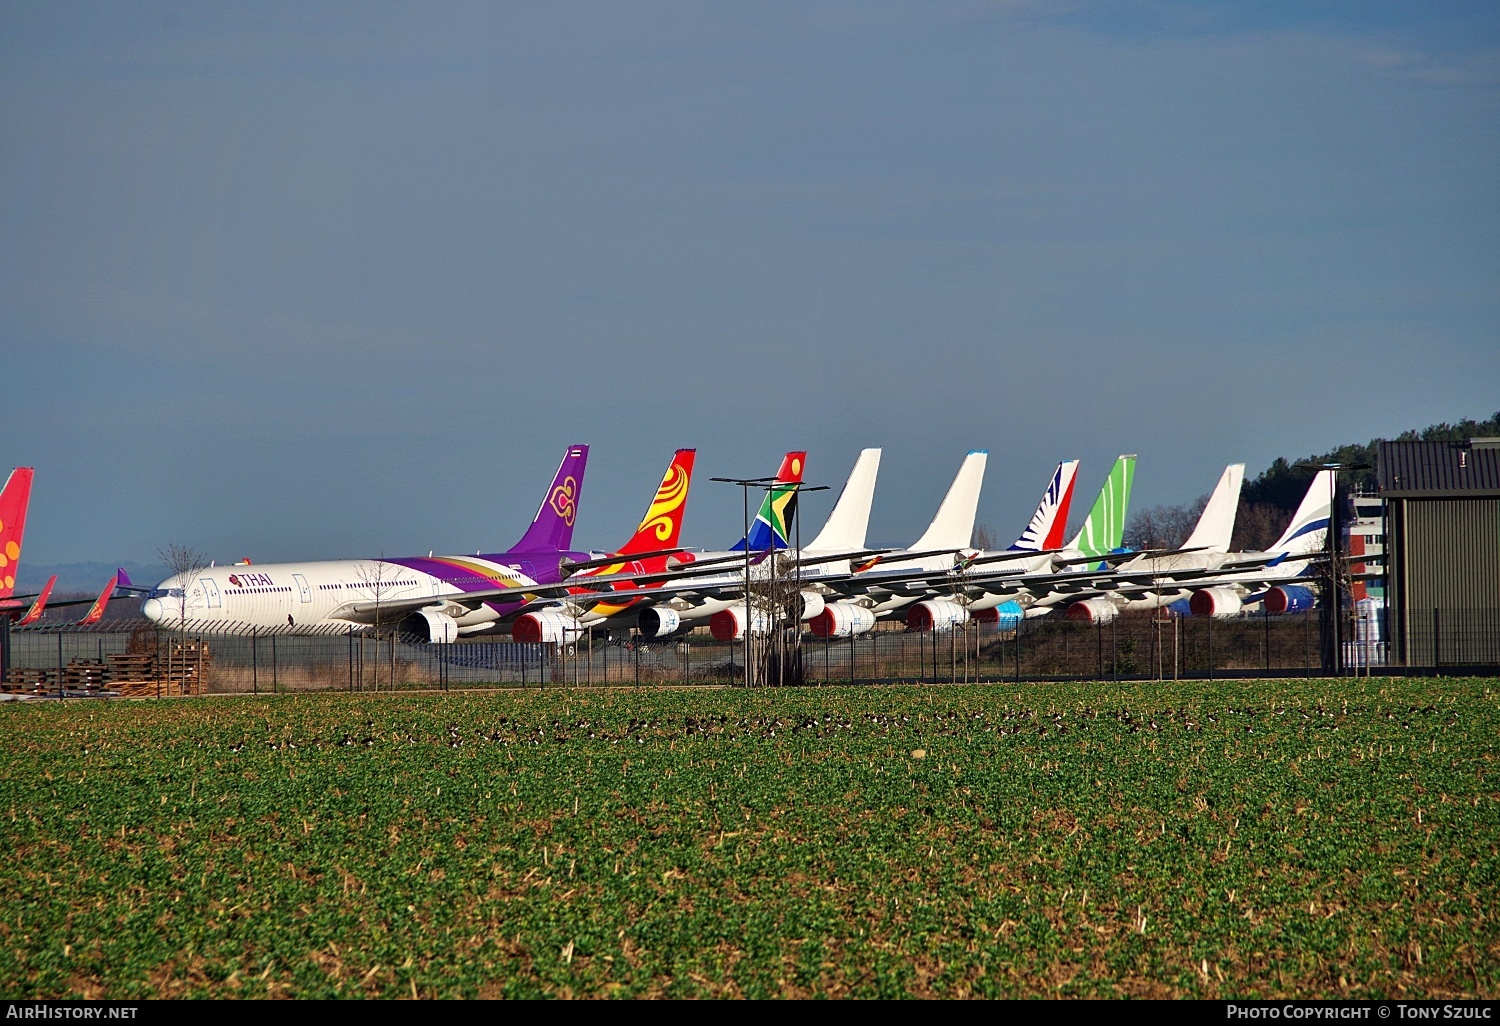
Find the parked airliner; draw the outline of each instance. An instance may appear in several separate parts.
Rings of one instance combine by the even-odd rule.
[[[581,564],[589,565],[591,553],[569,551],[589,449],[586,445],[569,447],[529,529],[515,545],[503,552],[470,556],[435,556],[208,567],[173,575],[152,590],[141,606],[144,617],[167,626],[240,634],[280,632],[335,633],[403,620],[402,627],[435,642],[451,642],[462,636],[489,630],[528,601],[537,586],[557,584]]]

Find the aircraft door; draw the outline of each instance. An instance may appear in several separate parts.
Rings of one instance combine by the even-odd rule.
[[[311,589],[305,576],[301,574],[294,573],[292,576],[297,586],[301,603],[310,603],[312,599]]]
[[[221,595],[216,582],[213,578],[205,577],[200,577],[199,582],[204,591],[207,607],[211,609],[222,609]]]

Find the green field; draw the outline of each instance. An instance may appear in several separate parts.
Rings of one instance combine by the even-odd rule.
[[[1496,997],[1500,982],[1500,685],[1487,678],[777,690],[563,691],[435,695],[322,695],[9,705],[0,709],[0,814],[7,816],[0,893],[0,991],[7,997],[186,997],[801,996]]]

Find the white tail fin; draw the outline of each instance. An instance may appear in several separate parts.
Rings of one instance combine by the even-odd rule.
[[[955,549],[970,547],[983,475],[987,460],[987,451],[975,450],[967,455],[927,531],[910,548],[915,551],[950,548]]]
[[[1183,548],[1199,548],[1222,552],[1229,551],[1244,474],[1244,464],[1238,463],[1227,466],[1189,538],[1183,544]]]
[[[1322,470],[1317,473],[1310,484],[1308,490],[1283,535],[1268,551],[1300,555],[1318,552],[1325,548],[1336,478],[1335,470]]]
[[[882,450],[877,447],[862,450],[826,522],[816,538],[806,546],[806,551],[819,552],[855,551],[865,548],[868,523]]]
[[[1035,551],[1060,548],[1065,531],[1079,460],[1067,460],[1059,463],[1029,524],[1010,549],[1016,551]]]

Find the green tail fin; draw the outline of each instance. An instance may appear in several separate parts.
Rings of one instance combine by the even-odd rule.
[[[1120,455],[1115,462],[1078,535],[1074,538],[1069,547],[1085,555],[1103,555],[1121,547],[1131,491],[1136,455]]]

